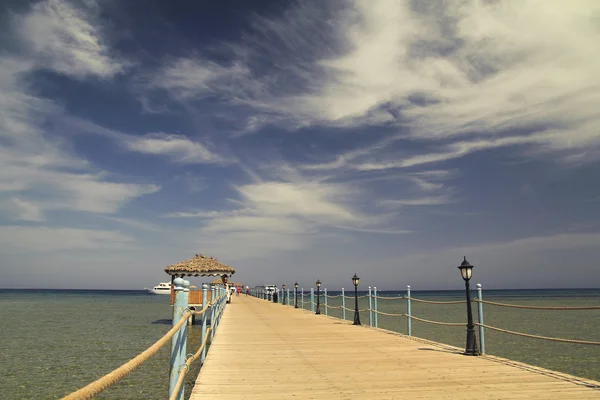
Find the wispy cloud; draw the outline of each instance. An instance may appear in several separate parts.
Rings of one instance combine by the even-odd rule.
[[[6,29],[11,27],[17,30],[9,32],[18,39],[32,42],[32,49],[18,54],[4,53],[0,58],[0,191],[7,195],[0,200],[0,208],[9,214],[10,218],[26,221],[41,221],[46,219],[45,213],[49,210],[69,210],[99,213],[114,213],[127,202],[142,195],[156,192],[160,186],[144,183],[124,183],[115,181],[105,172],[93,167],[85,158],[77,155],[64,139],[53,135],[47,128],[47,122],[51,119],[61,120],[65,115],[61,105],[32,93],[27,78],[40,66],[39,62],[44,59],[44,66],[78,79],[90,76],[109,77],[120,71],[120,64],[112,61],[107,54],[98,30],[92,26],[85,11],[74,8],[70,3],[52,0],[37,3],[23,16],[16,15]]]
[[[447,204],[455,202],[457,200],[448,195],[441,195],[439,196],[432,196],[422,197],[407,199],[403,199],[383,200],[379,201],[380,205],[389,207],[410,206],[425,206]]]
[[[129,150],[145,154],[162,155],[166,156],[172,161],[177,163],[186,164],[226,163],[228,161],[215,153],[211,152],[206,146],[183,135],[179,135],[160,133],[152,133],[142,136],[120,136],[124,144]]]
[[[131,237],[119,232],[99,230],[66,228],[27,227],[23,226],[0,226],[0,243],[2,243],[2,251],[4,254],[21,253],[29,253],[58,251],[80,249],[118,249],[123,250],[135,248],[135,240]]]
[[[350,127],[357,126],[397,126],[403,128],[401,133],[392,133],[380,142],[337,156],[333,161],[305,167],[316,169],[337,169],[360,159],[357,169],[366,170],[407,167],[451,160],[484,149],[527,145],[525,156],[559,156],[561,160],[581,162],[597,159],[600,141],[594,127],[599,123],[596,111],[600,105],[600,79],[596,72],[600,67],[600,58],[595,50],[600,34],[595,27],[594,16],[600,7],[594,0],[586,0],[567,5],[536,0],[493,2],[464,1],[419,3],[393,0],[375,2],[354,0],[344,9],[319,3],[301,4],[274,19],[257,18],[252,31],[245,34],[243,43],[230,46],[233,60],[226,65],[217,65],[194,58],[183,58],[167,66],[158,76],[170,83],[162,86],[182,100],[211,95],[240,108],[240,115],[248,115],[248,125],[271,123],[290,129],[311,125]],[[387,146],[397,140],[442,142],[443,150],[402,156],[400,160],[380,163],[381,156],[391,158],[396,152]],[[269,66],[262,61],[266,58],[274,61]]]
[[[21,40],[29,46],[33,60],[38,68],[46,68],[76,78],[83,78],[91,76],[102,78],[109,78],[124,70],[127,63],[114,57],[106,43],[105,35],[99,21],[94,14],[94,9],[87,7],[85,2],[80,2],[76,5],[71,2],[62,0],[45,0],[34,4],[30,11],[26,14],[17,18],[15,22]]]

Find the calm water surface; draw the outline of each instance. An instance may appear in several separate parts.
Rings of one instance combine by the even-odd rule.
[[[143,351],[170,329],[170,308],[167,296],[153,296],[137,291],[96,291],[0,290],[0,334],[1,339],[0,366],[0,399],[52,399],[61,397],[93,381]],[[600,347],[558,343],[517,337],[487,330],[485,340],[488,353],[600,381]],[[485,323],[511,330],[557,337],[593,340],[600,340],[600,310],[580,311],[549,311],[514,309],[484,305]],[[168,391],[168,345],[154,356],[119,384],[109,389],[97,398],[106,399],[165,399]],[[484,291],[484,299],[526,305],[600,305],[600,290],[556,290],[552,291]],[[413,321],[412,335],[463,347],[466,330],[462,327],[442,327]],[[466,318],[464,305],[434,305],[412,302],[413,315],[426,319],[462,323]],[[463,294],[459,292],[413,292],[412,296],[430,300],[461,300]],[[406,333],[406,318],[379,316],[379,327]],[[378,300],[379,310],[388,313],[402,313],[406,311],[406,300]],[[195,350],[199,345],[199,328],[195,327],[189,331],[188,349]],[[197,368],[190,373],[186,388],[187,395],[197,372]],[[339,297],[328,300],[329,305],[337,306],[342,303]],[[341,317],[340,309],[330,309],[328,314]],[[361,317],[363,324],[368,324],[368,312],[362,312]],[[399,296],[404,292],[384,292],[383,296]],[[366,299],[361,299],[359,308],[367,308]]]

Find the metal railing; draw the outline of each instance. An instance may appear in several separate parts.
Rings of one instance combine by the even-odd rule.
[[[321,291],[319,301],[315,301],[314,289],[310,288],[310,294],[305,294],[302,288],[299,294],[294,294],[294,304],[298,298],[298,308],[305,309],[305,303],[309,304],[307,309],[314,313],[317,302],[324,308],[324,314],[329,315],[329,309],[341,309],[341,319],[346,320],[346,310],[352,313],[359,312],[368,312],[369,326],[379,328],[379,315],[393,317],[406,318],[408,336],[412,336],[412,320],[430,324],[443,326],[464,327],[468,326],[466,322],[435,321],[415,316],[412,312],[412,302],[434,305],[447,305],[466,304],[466,300],[439,301],[416,298],[411,296],[411,288],[407,286],[406,296],[379,296],[376,287],[369,287],[366,295],[357,296],[357,298],[367,298],[368,307],[358,310],[346,307],[346,299],[354,300],[355,296],[346,296],[344,288],[341,289],[341,294],[330,296],[326,288]],[[590,310],[600,310],[600,306],[595,305],[585,306],[552,306],[524,305],[504,303],[483,300],[482,285],[477,283],[477,297],[471,301],[477,305],[478,311],[478,321],[473,324],[478,328],[479,338],[478,349],[480,354],[485,354],[485,330],[488,329],[503,333],[527,338],[583,345],[600,345],[600,341],[563,338],[546,336],[516,331],[484,324],[483,304],[496,307],[517,308],[527,310],[546,310],[567,311]],[[406,301],[406,312],[398,313],[391,313],[378,310],[378,301]],[[341,305],[330,305],[328,299],[341,298]],[[266,298],[258,291],[255,296],[261,298]]]
[[[211,288],[210,297],[212,301],[208,303],[208,285],[204,283],[202,291],[202,310],[198,311],[189,308],[188,304],[189,292],[189,282],[177,277],[173,282],[175,294],[175,300],[173,306],[173,326],[168,332],[151,346],[135,357],[104,376],[80,389],[66,396],[61,400],[74,400],[91,399],[120,381],[140,366],[171,340],[170,367],[169,400],[182,400],[184,396],[183,382],[191,364],[199,358],[203,364],[206,355],[207,347],[212,341],[226,305],[227,294],[224,288]],[[199,349],[192,355],[187,355],[187,326],[192,316],[200,316],[202,325]]]

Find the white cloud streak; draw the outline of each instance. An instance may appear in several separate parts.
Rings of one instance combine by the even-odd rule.
[[[121,138],[128,149],[132,151],[147,154],[167,156],[173,162],[184,164],[197,164],[224,163],[228,161],[212,152],[204,145],[185,136],[179,135],[160,133],[152,133],[142,136],[124,136]]]
[[[27,44],[38,67],[45,68],[76,78],[84,78],[92,76],[103,78],[109,78],[123,71],[126,66],[125,62],[112,56],[103,36],[103,30],[92,10],[79,3],[77,8],[70,2],[62,0],[44,0],[34,5],[29,13],[17,19],[16,24],[20,37]]]
[[[392,133],[381,142],[340,155],[333,161],[305,168],[328,170],[352,166],[357,160],[360,170],[400,168],[447,161],[486,149],[525,145],[526,156],[553,157],[564,161],[583,162],[599,159],[600,139],[596,128],[600,120],[596,110],[600,107],[600,57],[596,50],[600,37],[596,20],[600,6],[595,0],[584,0],[573,3],[532,0],[507,0],[498,2],[469,0],[417,2],[394,0],[354,0],[339,8],[317,2],[299,5],[275,19],[257,19],[253,32],[247,34],[242,44],[231,45],[235,60],[227,65],[217,65],[195,57],[178,59],[158,74],[170,84],[162,86],[183,101],[200,96],[216,96],[227,102],[247,109],[252,130],[270,123],[290,129],[313,125],[349,127],[395,125],[403,129],[401,133]],[[386,147],[398,139],[438,145],[442,151],[397,155]],[[384,163],[378,162],[382,156],[398,160]],[[265,66],[264,59],[272,59],[273,63]]]
[[[65,228],[28,227],[22,226],[0,226],[0,243],[2,243],[2,252],[6,254],[21,253],[30,253],[84,249],[114,249],[125,250],[135,248],[135,240],[131,237],[118,232],[100,230]]]

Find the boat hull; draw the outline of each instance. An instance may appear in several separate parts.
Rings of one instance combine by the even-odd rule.
[[[170,295],[170,290],[162,290],[148,289],[148,293],[150,294],[163,295]]]

